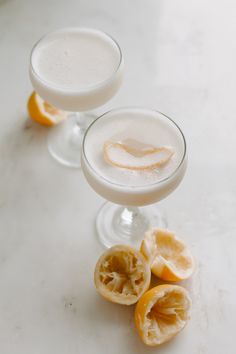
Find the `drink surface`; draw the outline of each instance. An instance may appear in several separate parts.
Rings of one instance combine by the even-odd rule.
[[[136,187],[145,187],[161,181],[171,176],[181,163],[185,149],[183,136],[175,124],[167,118],[157,112],[132,109],[134,110],[115,111],[99,119],[90,127],[85,140],[84,152],[87,160],[95,173],[110,183],[121,185],[125,188]],[[152,169],[138,170],[117,167],[110,164],[104,159],[104,145],[108,142],[120,143],[124,141],[137,141],[141,146],[145,145],[157,148],[162,147],[171,148],[173,155],[167,163],[160,167]],[[127,154],[122,151],[117,150],[115,155],[120,154],[117,160],[128,166],[133,157],[129,159]],[[150,155],[145,155],[142,159],[150,160]],[[139,156],[134,160],[139,162]]]
[[[99,31],[87,29],[72,28],[51,33],[39,42],[32,55],[32,65],[35,72],[39,78],[50,85],[55,86],[63,90],[81,90],[89,88],[94,85],[101,83],[110,78],[119,66],[120,56],[119,50],[117,46],[109,36]]]

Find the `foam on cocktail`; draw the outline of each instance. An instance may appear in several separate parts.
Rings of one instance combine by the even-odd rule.
[[[84,89],[88,86],[97,84],[109,78],[112,73],[116,70],[119,64],[119,54],[117,48],[110,38],[95,32],[83,31],[80,29],[69,30],[62,32],[57,32],[48,37],[47,41],[42,43],[33,54],[33,64],[35,70],[42,79],[62,89],[69,89],[71,90]]]
[[[30,76],[32,83],[37,93],[45,100],[59,108],[70,111],[86,111],[100,106],[113,97],[119,88],[122,80],[123,66],[123,61],[120,49],[117,43],[109,36],[103,32],[97,30],[85,28],[66,28],[51,33],[42,38],[33,49],[31,59]]]
[[[147,113],[147,111],[135,111],[123,114],[119,113],[113,115],[105,120],[101,119],[97,124],[92,127],[86,139],[85,149],[87,157],[91,165],[101,177],[109,181],[124,186],[124,188],[129,187],[147,186],[165,179],[173,173],[180,163],[183,156],[183,143],[182,136],[176,133],[175,127],[166,118],[166,121],[156,113]],[[143,149],[143,156],[135,156],[134,150],[136,154]],[[131,152],[124,148],[119,148],[117,144],[121,146],[131,148]],[[104,153],[104,143],[105,145],[105,156]],[[106,157],[109,152],[109,159]]]

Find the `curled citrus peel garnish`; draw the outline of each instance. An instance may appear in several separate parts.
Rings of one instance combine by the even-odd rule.
[[[122,142],[115,142],[109,141],[105,143],[103,148],[104,156],[105,161],[109,164],[116,167],[132,170],[150,170],[161,167],[168,163],[174,153],[173,149],[169,147],[156,147],[142,143],[132,139],[127,139]]]

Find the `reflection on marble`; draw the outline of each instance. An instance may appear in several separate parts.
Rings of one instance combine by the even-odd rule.
[[[162,202],[162,206],[168,213],[170,226],[182,236],[192,249],[197,261],[195,276],[184,284],[191,292],[193,299],[192,319],[184,331],[171,342],[158,349],[159,353],[194,354],[234,354],[234,330],[236,326],[236,260],[235,256],[236,206],[236,170],[234,154],[236,147],[235,133],[236,128],[234,91],[236,78],[235,2],[179,0],[158,1],[72,0],[68,2],[61,0],[9,0],[0,2],[0,42],[1,64],[0,70],[1,100],[0,161],[1,180],[0,191],[0,354],[48,354],[107,353],[153,353],[158,350],[144,347],[135,333],[133,319],[133,309],[114,305],[104,301],[96,294],[93,284],[93,267],[102,249],[95,237],[94,218],[102,200],[89,188],[80,171],[69,170],[60,166],[49,157],[46,147],[47,129],[28,121],[25,102],[32,89],[28,77],[29,51],[35,41],[44,33],[60,27],[82,25],[96,27],[108,32],[118,40],[124,52],[126,64],[125,82],[117,96],[96,113],[123,105],[140,105],[158,109],[174,118],[182,128],[187,138],[189,154],[189,167],[185,180],[175,193]]]

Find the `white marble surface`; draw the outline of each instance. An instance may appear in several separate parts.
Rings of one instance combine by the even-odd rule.
[[[235,353],[236,303],[236,175],[235,148],[236,121],[235,84],[236,80],[235,1],[191,0],[128,0],[70,0],[8,0],[0,1],[0,90],[1,114],[0,147],[0,354],[31,354],[124,353],[229,354]],[[98,112],[103,112],[112,107],[137,104],[158,109],[174,118],[184,130],[188,142],[189,166],[186,177],[180,188],[162,203],[169,216],[170,227],[186,240],[192,249],[198,264],[194,277],[185,283],[193,298],[193,316],[186,329],[173,341],[157,349],[146,348],[135,333],[133,319],[133,308],[120,307],[103,301],[96,293],[93,284],[93,266],[102,249],[95,237],[94,220],[97,210],[103,201],[90,189],[80,171],[63,168],[49,157],[45,143],[47,130],[32,123],[27,119],[26,101],[31,89],[27,71],[30,48],[41,35],[57,27],[83,25],[101,28],[116,37],[123,49],[126,62],[125,82],[117,96]]]

